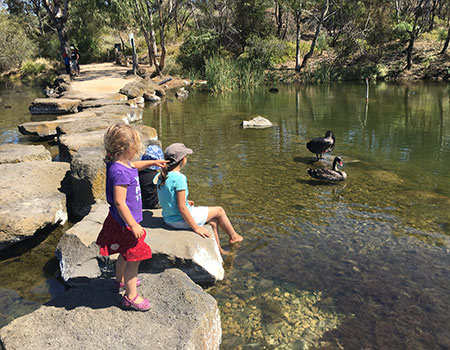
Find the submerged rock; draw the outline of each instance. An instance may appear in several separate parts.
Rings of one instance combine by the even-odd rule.
[[[5,288],[0,288],[0,310],[3,310],[0,314],[0,329],[6,325],[14,319],[34,311],[40,307],[40,304],[23,298],[16,292]]]
[[[41,230],[48,229],[63,223],[67,220],[66,197],[60,190],[63,181],[69,169],[69,164],[49,161],[29,161],[21,163],[0,165],[0,206],[0,249],[6,248],[12,244],[32,236]]]
[[[242,124],[243,128],[267,128],[273,126],[273,124],[267,119],[263,117],[259,116],[256,117],[248,121],[243,121]]]
[[[39,349],[55,350],[66,349],[149,349],[156,350],[179,349],[195,349],[218,350],[221,342],[221,323],[216,301],[188,278],[182,271],[172,269],[156,275],[140,274],[142,282],[138,292],[151,300],[152,306],[148,312],[135,312],[122,310],[118,305],[122,297],[115,292],[112,280],[96,279],[81,288],[70,289],[61,296],[54,299],[32,313],[15,320],[0,330],[0,341],[4,350],[20,349],[24,350]]]

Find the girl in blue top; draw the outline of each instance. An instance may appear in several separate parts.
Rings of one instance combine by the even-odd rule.
[[[208,222],[213,230],[221,254],[227,254],[229,253],[221,248],[218,233],[218,225],[222,228],[229,237],[230,244],[239,242],[243,240],[242,236],[236,233],[223,208],[219,206],[207,207],[195,207],[194,202],[187,199],[189,194],[186,176],[179,171],[187,164],[187,155],[194,152],[181,143],[174,143],[167,147],[164,153],[165,158],[168,162],[167,166],[161,170],[161,172],[157,178],[158,196],[162,210],[163,220],[171,227],[182,229],[191,229],[196,233],[203,237],[210,237],[210,234],[203,225]]]

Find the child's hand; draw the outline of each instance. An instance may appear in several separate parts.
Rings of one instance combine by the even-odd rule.
[[[208,238],[212,236],[211,235],[209,231],[203,226],[198,226],[195,230],[194,228],[194,232],[198,234],[202,237],[204,238]]]
[[[138,239],[144,235],[145,233],[144,229],[142,227],[140,224],[136,224],[138,225],[132,226],[130,227],[131,231],[136,238]]]
[[[191,206],[195,205],[194,204],[194,201],[188,200],[187,199],[187,203]]]
[[[152,165],[158,166],[162,168],[164,168],[169,161],[167,160],[161,160],[157,159],[159,160],[154,160],[154,164]]]

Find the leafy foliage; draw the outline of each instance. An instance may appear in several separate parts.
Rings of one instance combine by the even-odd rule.
[[[36,47],[32,41],[28,38],[20,25],[12,19],[8,18],[7,14],[2,11],[0,13],[0,71],[5,71],[20,66],[21,63],[27,59],[31,58],[36,51]]]
[[[295,54],[295,47],[287,42],[272,36],[266,38],[262,38],[258,36],[253,36],[249,38],[245,52],[241,57],[245,57],[251,61],[258,61],[265,67],[271,67],[275,64],[282,63],[286,61]]]
[[[187,36],[180,48],[180,52],[176,61],[181,65],[182,70],[186,72],[192,71],[200,74],[204,74],[205,70],[206,61],[219,53],[220,49],[219,44],[219,39],[217,35],[211,31],[207,31],[203,32],[193,32]]]

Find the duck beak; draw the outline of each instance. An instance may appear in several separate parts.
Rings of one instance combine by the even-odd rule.
[[[339,164],[341,167],[343,165],[342,161],[340,161]]]

